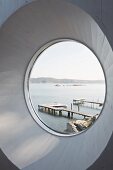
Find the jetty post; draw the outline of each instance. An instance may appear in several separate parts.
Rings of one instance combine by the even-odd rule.
[[[71,102],[71,111],[73,108],[73,106]]]
[[[59,116],[62,116],[62,110],[59,110]]]
[[[70,118],[70,111],[68,111],[68,118]]]
[[[73,112],[71,112],[71,118],[73,118]]]

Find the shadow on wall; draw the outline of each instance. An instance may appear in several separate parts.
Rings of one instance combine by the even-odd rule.
[[[4,154],[0,148],[0,169],[5,170],[19,170],[16,166],[12,164]]]

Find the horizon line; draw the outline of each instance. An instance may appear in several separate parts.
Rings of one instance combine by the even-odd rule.
[[[45,78],[58,79],[62,80],[63,79],[74,80],[78,80],[78,81],[82,80],[87,81],[105,81],[105,79],[82,79],[70,78],[62,78],[50,77],[29,77],[32,78],[36,78],[34,79],[39,78]]]

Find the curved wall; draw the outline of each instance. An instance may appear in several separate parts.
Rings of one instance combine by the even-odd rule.
[[[0,82],[0,94],[1,98],[0,103],[1,112],[0,119],[0,138],[1,136],[0,145],[3,151],[13,163],[22,169],[26,170],[37,169],[37,168],[42,170],[47,169],[53,170],[53,166],[55,170],[60,169],[73,169],[76,167],[77,170],[87,169],[92,164],[96,161],[105,148],[112,134],[113,127],[112,122],[113,117],[112,112],[113,107],[112,104],[113,93],[112,95],[113,79],[112,77],[113,73],[113,55],[112,50],[105,36],[93,19],[72,3],[69,3],[64,1],[40,0],[32,3],[16,12],[3,26],[0,31]],[[107,96],[105,106],[101,116],[92,128],[91,128],[84,134],[69,138],[62,138],[54,136],[46,132],[37,125],[29,114],[24,97],[23,89],[24,77],[26,69],[31,58],[38,49],[47,42],[59,38],[70,38],[78,40],[84,43],[96,53],[104,69],[107,80]]]
[[[0,27],[8,18],[8,17],[21,7],[24,6],[29,3],[35,0],[9,0],[11,1],[7,0],[0,0]]]

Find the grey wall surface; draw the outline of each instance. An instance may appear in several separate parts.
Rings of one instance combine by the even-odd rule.
[[[113,153],[112,140],[113,136],[108,144],[108,142],[112,134],[113,127],[112,123],[113,115],[113,107],[112,103],[113,97],[112,89],[113,85],[113,55],[112,50],[105,36],[106,35],[112,47],[113,44],[113,37],[112,32],[113,24],[111,21],[113,15],[112,8],[112,1],[105,0],[101,1],[86,0],[85,2],[81,0],[69,1],[71,3],[65,3],[65,1],[37,0],[38,1],[27,6],[19,11],[8,20],[3,26],[0,31],[0,98],[1,96],[0,103],[0,146],[4,152],[12,162],[20,168],[26,170],[33,170],[37,169],[44,170],[48,168],[50,170],[65,169],[73,169],[82,170],[86,169],[91,165],[90,169],[106,169],[110,170],[113,169],[111,154]],[[96,122],[96,126],[92,127],[88,132],[73,138],[66,139],[57,137],[49,134],[39,127],[34,121],[30,115],[25,102],[23,90],[23,84],[25,72],[28,64],[32,56],[42,45],[51,40],[64,37],[74,38],[79,40],[90,47],[97,55],[104,68],[107,80],[107,97],[104,109],[101,118]],[[2,1],[2,18],[1,23],[12,13],[19,7],[23,5],[23,1],[15,1],[15,6],[13,1],[12,6],[8,7],[3,6],[6,2]],[[104,35],[94,21],[85,13],[76,7],[75,4],[77,4],[92,15],[99,25],[105,34]],[[12,9],[7,11],[7,15],[5,15],[5,9]],[[106,151],[104,150],[107,145]]]
[[[8,18],[8,17],[21,7],[35,0],[0,0],[0,27]]]

